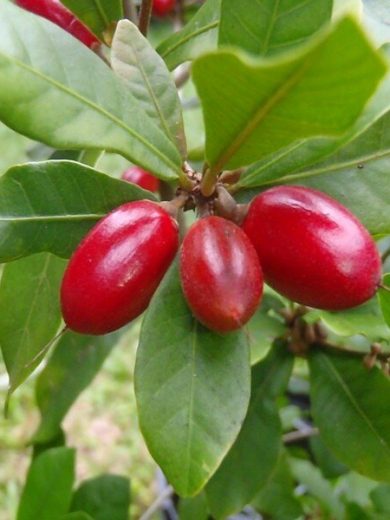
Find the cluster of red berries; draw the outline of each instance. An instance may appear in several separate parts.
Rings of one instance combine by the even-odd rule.
[[[368,232],[353,214],[338,202],[315,190],[296,186],[280,186],[268,190],[255,197],[250,204],[241,226],[221,216],[208,215],[194,223],[184,238],[180,252],[180,273],[183,291],[191,311],[200,322],[212,330],[223,333],[240,328],[251,318],[260,303],[263,290],[263,279],[278,292],[292,300],[307,306],[330,310],[339,310],[357,306],[373,296],[379,285],[381,274],[381,261],[375,244]],[[103,334],[119,328],[141,314],[147,307],[153,295],[179,248],[178,223],[166,209],[166,205],[148,201],[137,201],[122,205],[100,221],[80,244],[70,261],[63,280],[61,291],[62,313],[69,329],[86,334]]]

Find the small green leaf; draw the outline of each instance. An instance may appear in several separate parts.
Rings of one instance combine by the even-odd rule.
[[[35,253],[46,251],[64,257],[69,257],[82,238],[96,222],[117,206],[133,200],[144,199],[155,200],[154,195],[132,184],[115,179],[78,163],[67,161],[49,161],[40,163],[32,163],[11,168],[0,180],[0,228],[1,232],[0,251],[0,262],[6,262]]]
[[[0,345],[10,381],[10,392],[14,391],[33,371],[42,359],[43,355],[39,355],[42,350],[56,334],[60,325],[61,317],[59,302],[59,288],[66,262],[49,254],[41,254],[7,264],[4,268],[0,284]]]
[[[130,496],[130,482],[127,478],[117,475],[106,474],[95,478],[83,481],[74,494],[71,507],[71,511],[84,511],[90,515],[94,520],[126,520],[129,518]]]
[[[0,118],[6,125],[24,135],[58,149],[100,149],[118,153],[166,180],[176,180],[180,171],[181,158],[176,148],[148,117],[123,83],[102,60],[73,37],[57,26],[42,18],[21,9],[9,2],[3,2],[0,14],[0,65],[2,72],[0,76]]]
[[[158,46],[157,51],[165,61],[169,69],[172,70],[180,64],[189,60],[193,60],[205,52],[217,48],[218,29],[220,13],[220,6],[221,0],[207,0],[204,4],[187,24],[183,29],[171,35]]]
[[[309,359],[311,379],[311,396],[313,416],[324,441],[339,460],[358,472],[375,480],[390,482],[390,423],[388,411],[390,406],[390,381],[376,366],[369,371],[363,364],[362,359],[356,359],[347,354],[332,353],[316,350],[311,352]]]
[[[294,482],[286,455],[283,451],[280,456],[277,464],[265,485],[252,501],[251,503],[260,513],[268,515],[272,518],[283,520],[297,520],[303,513],[302,507],[297,499],[294,495]]]
[[[111,27],[114,23],[123,18],[123,0],[60,0],[67,7],[87,26],[97,35],[102,39],[105,31]]]
[[[41,415],[41,421],[37,431],[34,435],[33,441],[37,443],[47,442],[58,433],[62,421],[70,407],[81,392],[89,385],[116,344],[118,339],[117,333],[99,337],[80,335],[68,331],[59,341],[54,352],[45,368],[39,376],[36,387],[36,397]]]
[[[331,19],[333,0],[308,0],[289,2],[283,2],[272,0],[258,0],[254,2],[250,0],[222,0],[221,17],[219,35],[219,45],[230,45],[239,47],[254,54],[263,56],[276,54],[290,49],[301,44]]]
[[[241,331],[221,336],[203,327],[195,320],[187,306],[183,296],[176,263],[171,268],[153,299],[144,319],[137,356],[135,372],[135,387],[141,429],[151,453],[179,494],[185,496],[191,496],[197,494],[214,472],[233,443],[240,429],[247,410],[250,393],[250,375],[249,352],[245,334]]]
[[[73,449],[61,447],[46,451],[37,457],[32,463],[28,472],[26,483],[22,493],[16,520],[60,520],[63,515],[68,512],[71,500],[74,477],[75,465],[75,452]]]
[[[118,23],[112,45],[111,62],[114,72],[128,84],[130,90],[148,116],[153,120],[181,152],[182,156],[186,156],[186,148],[182,114],[180,101],[175,84],[163,60],[156,52],[149,42],[141,33],[135,25],[127,20],[123,20]]]
[[[353,20],[345,18],[334,29],[296,55],[291,55],[283,61],[265,60],[252,60],[237,52],[222,50],[201,57],[193,65],[193,77],[203,105],[206,128],[206,155],[212,171],[216,173],[225,168],[232,169],[246,165],[301,139],[320,135],[341,136],[355,121],[386,71],[385,63],[367,40],[364,34]]]
[[[180,520],[208,520],[209,514],[205,493],[203,492],[191,498],[181,498],[179,501],[178,511]]]
[[[390,273],[383,275],[382,283],[384,287],[380,288],[378,292],[379,301],[383,317],[388,327],[390,327],[390,288],[389,290],[390,284]]]
[[[276,341],[266,359],[252,368],[252,385],[250,405],[241,430],[235,442],[218,469],[206,486],[206,494],[211,513],[215,518],[220,519],[239,511],[252,500],[256,493],[268,480],[277,462],[281,446],[281,438],[282,430],[275,399],[284,389],[287,384],[292,369],[293,357],[289,352],[285,341]]]

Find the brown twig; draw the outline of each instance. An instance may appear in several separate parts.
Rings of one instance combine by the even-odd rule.
[[[145,36],[147,36],[147,34],[150,22],[151,17],[153,0],[142,0],[142,2],[141,6],[138,26],[141,33]]]

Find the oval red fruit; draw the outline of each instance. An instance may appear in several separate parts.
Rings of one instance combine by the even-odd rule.
[[[58,0],[15,0],[15,3],[21,7],[33,13],[43,17],[51,21],[71,34],[87,46],[90,47],[95,44],[99,43],[98,39],[93,35],[85,25],[79,20]]]
[[[245,234],[239,227],[232,222],[216,216],[210,216],[199,220],[190,229],[183,241],[180,258],[180,272],[183,291],[189,306],[197,319],[212,330],[223,333],[237,329],[243,326],[254,313],[261,299],[263,288],[263,280],[262,273],[255,250]]]
[[[381,261],[375,243],[365,228],[351,212],[338,202],[316,190],[295,186],[281,186],[267,190],[253,199],[242,227],[252,242],[258,254],[266,282],[281,294],[296,302],[313,307],[328,310],[341,310],[356,306],[371,298],[377,289],[381,276]]]
[[[153,13],[154,15],[163,17],[170,13],[174,8],[175,4],[175,0],[153,0]]]
[[[163,209],[157,204],[149,201],[137,201],[122,205],[98,222],[80,244],[74,253],[65,272],[61,289],[61,301],[63,317],[68,327],[74,331],[86,334],[104,334],[119,328],[138,316],[144,311],[163,276],[173,259],[178,248],[178,223]]]
[[[155,177],[149,172],[137,166],[133,166],[123,172],[122,179],[135,184],[142,188],[153,192],[157,192],[159,188],[159,180]]]

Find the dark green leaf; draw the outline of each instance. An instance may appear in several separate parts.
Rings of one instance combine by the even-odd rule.
[[[311,391],[312,409],[315,421],[320,430],[323,440],[339,460],[358,472],[375,480],[390,481],[390,427],[388,410],[390,406],[390,380],[376,367],[368,371],[361,359],[345,354],[325,352],[314,350],[309,357],[311,380]]]
[[[265,360],[254,366],[252,370],[252,382],[251,399],[247,415],[240,432],[235,442],[218,469],[207,485],[206,490],[207,498],[212,515],[219,519],[239,511],[252,500],[256,493],[268,480],[277,462],[281,446],[281,425],[276,404],[274,400],[284,389],[287,384],[291,371],[294,357],[289,353],[285,341],[276,341]]]
[[[316,435],[309,438],[310,449],[313,455],[315,461],[322,473],[325,478],[330,479],[335,478],[346,473],[348,469],[345,465],[339,462],[333,454],[327,447],[323,442],[320,435]]]
[[[178,509],[179,516],[180,520],[208,520],[209,516],[208,508],[205,494],[203,492],[194,497],[188,498],[184,498],[180,499]]]
[[[265,485],[252,501],[252,505],[260,512],[267,515],[276,520],[295,520],[301,517],[303,513],[302,507],[297,499],[294,495],[294,483],[286,455],[283,451],[280,456],[277,464]]]
[[[94,520],[126,520],[129,518],[130,496],[130,483],[128,479],[122,476],[106,474],[95,478],[84,481],[75,492],[72,500],[71,511],[84,511],[90,515]]]
[[[149,42],[141,33],[135,25],[127,20],[122,20],[118,24],[112,44],[111,61],[113,69],[117,75],[126,81],[130,90],[142,108],[148,115],[181,152],[182,156],[186,156],[186,146],[180,100],[175,84],[163,60],[156,52]]]
[[[66,437],[63,429],[59,427],[56,431],[54,436],[44,442],[40,443],[33,443],[33,458],[35,458],[45,451],[54,448],[61,447],[66,445]]]
[[[333,0],[301,0],[290,2],[283,2],[272,0],[258,0],[254,2],[250,0],[222,0],[221,17],[219,35],[219,45],[231,45],[240,47],[247,51],[257,55],[271,55],[288,50],[302,43],[329,21],[332,13]]]
[[[66,6],[87,26],[97,35],[102,39],[104,32],[111,27],[113,23],[123,18],[123,0],[60,0]]]
[[[39,355],[43,348],[55,335],[60,325],[61,317],[59,302],[59,288],[66,262],[49,254],[41,254],[7,264],[4,268],[0,284],[0,343],[3,356],[10,379],[10,392],[16,389],[33,371],[42,359],[43,355]]]
[[[141,428],[151,453],[179,494],[185,496],[195,495],[205,484],[214,472],[233,443],[240,429],[247,410],[250,393],[250,376],[249,351],[245,336],[241,331],[221,336],[203,327],[194,319],[185,302],[182,292],[176,263],[170,270],[153,299],[144,319],[137,356],[135,375],[135,387]]]
[[[0,249],[0,262],[7,262],[30,254],[44,251],[50,252],[68,258],[83,237],[96,222],[117,206],[130,201],[140,199],[154,199],[154,195],[132,184],[115,179],[78,163],[67,161],[50,161],[39,163],[33,163],[11,168],[0,180],[0,228],[1,232]]]
[[[28,472],[26,483],[23,491],[17,515],[17,520],[59,520],[68,510],[71,500],[74,477],[75,453],[73,449],[61,447],[52,449],[44,452],[33,461]]]
[[[56,148],[75,149],[103,149],[116,152],[167,180],[177,178],[181,164],[180,155],[174,146],[146,115],[124,84],[101,59],[70,35],[55,25],[44,19],[19,8],[8,2],[3,2],[0,14],[0,65],[2,72],[0,76],[0,119],[11,128],[27,136]]]
[[[72,404],[78,396],[91,382],[116,343],[118,339],[118,334],[112,334],[99,337],[80,335],[68,331],[60,340],[47,365],[38,378],[36,389],[36,397],[41,415],[41,421],[33,440],[38,443],[46,442],[57,434],[63,419]]]
[[[207,0],[205,3],[182,30],[172,35],[165,40],[158,46],[157,50],[165,61],[170,71],[184,61],[193,60],[205,52],[217,48],[218,29],[220,13],[220,6],[221,0]]]

